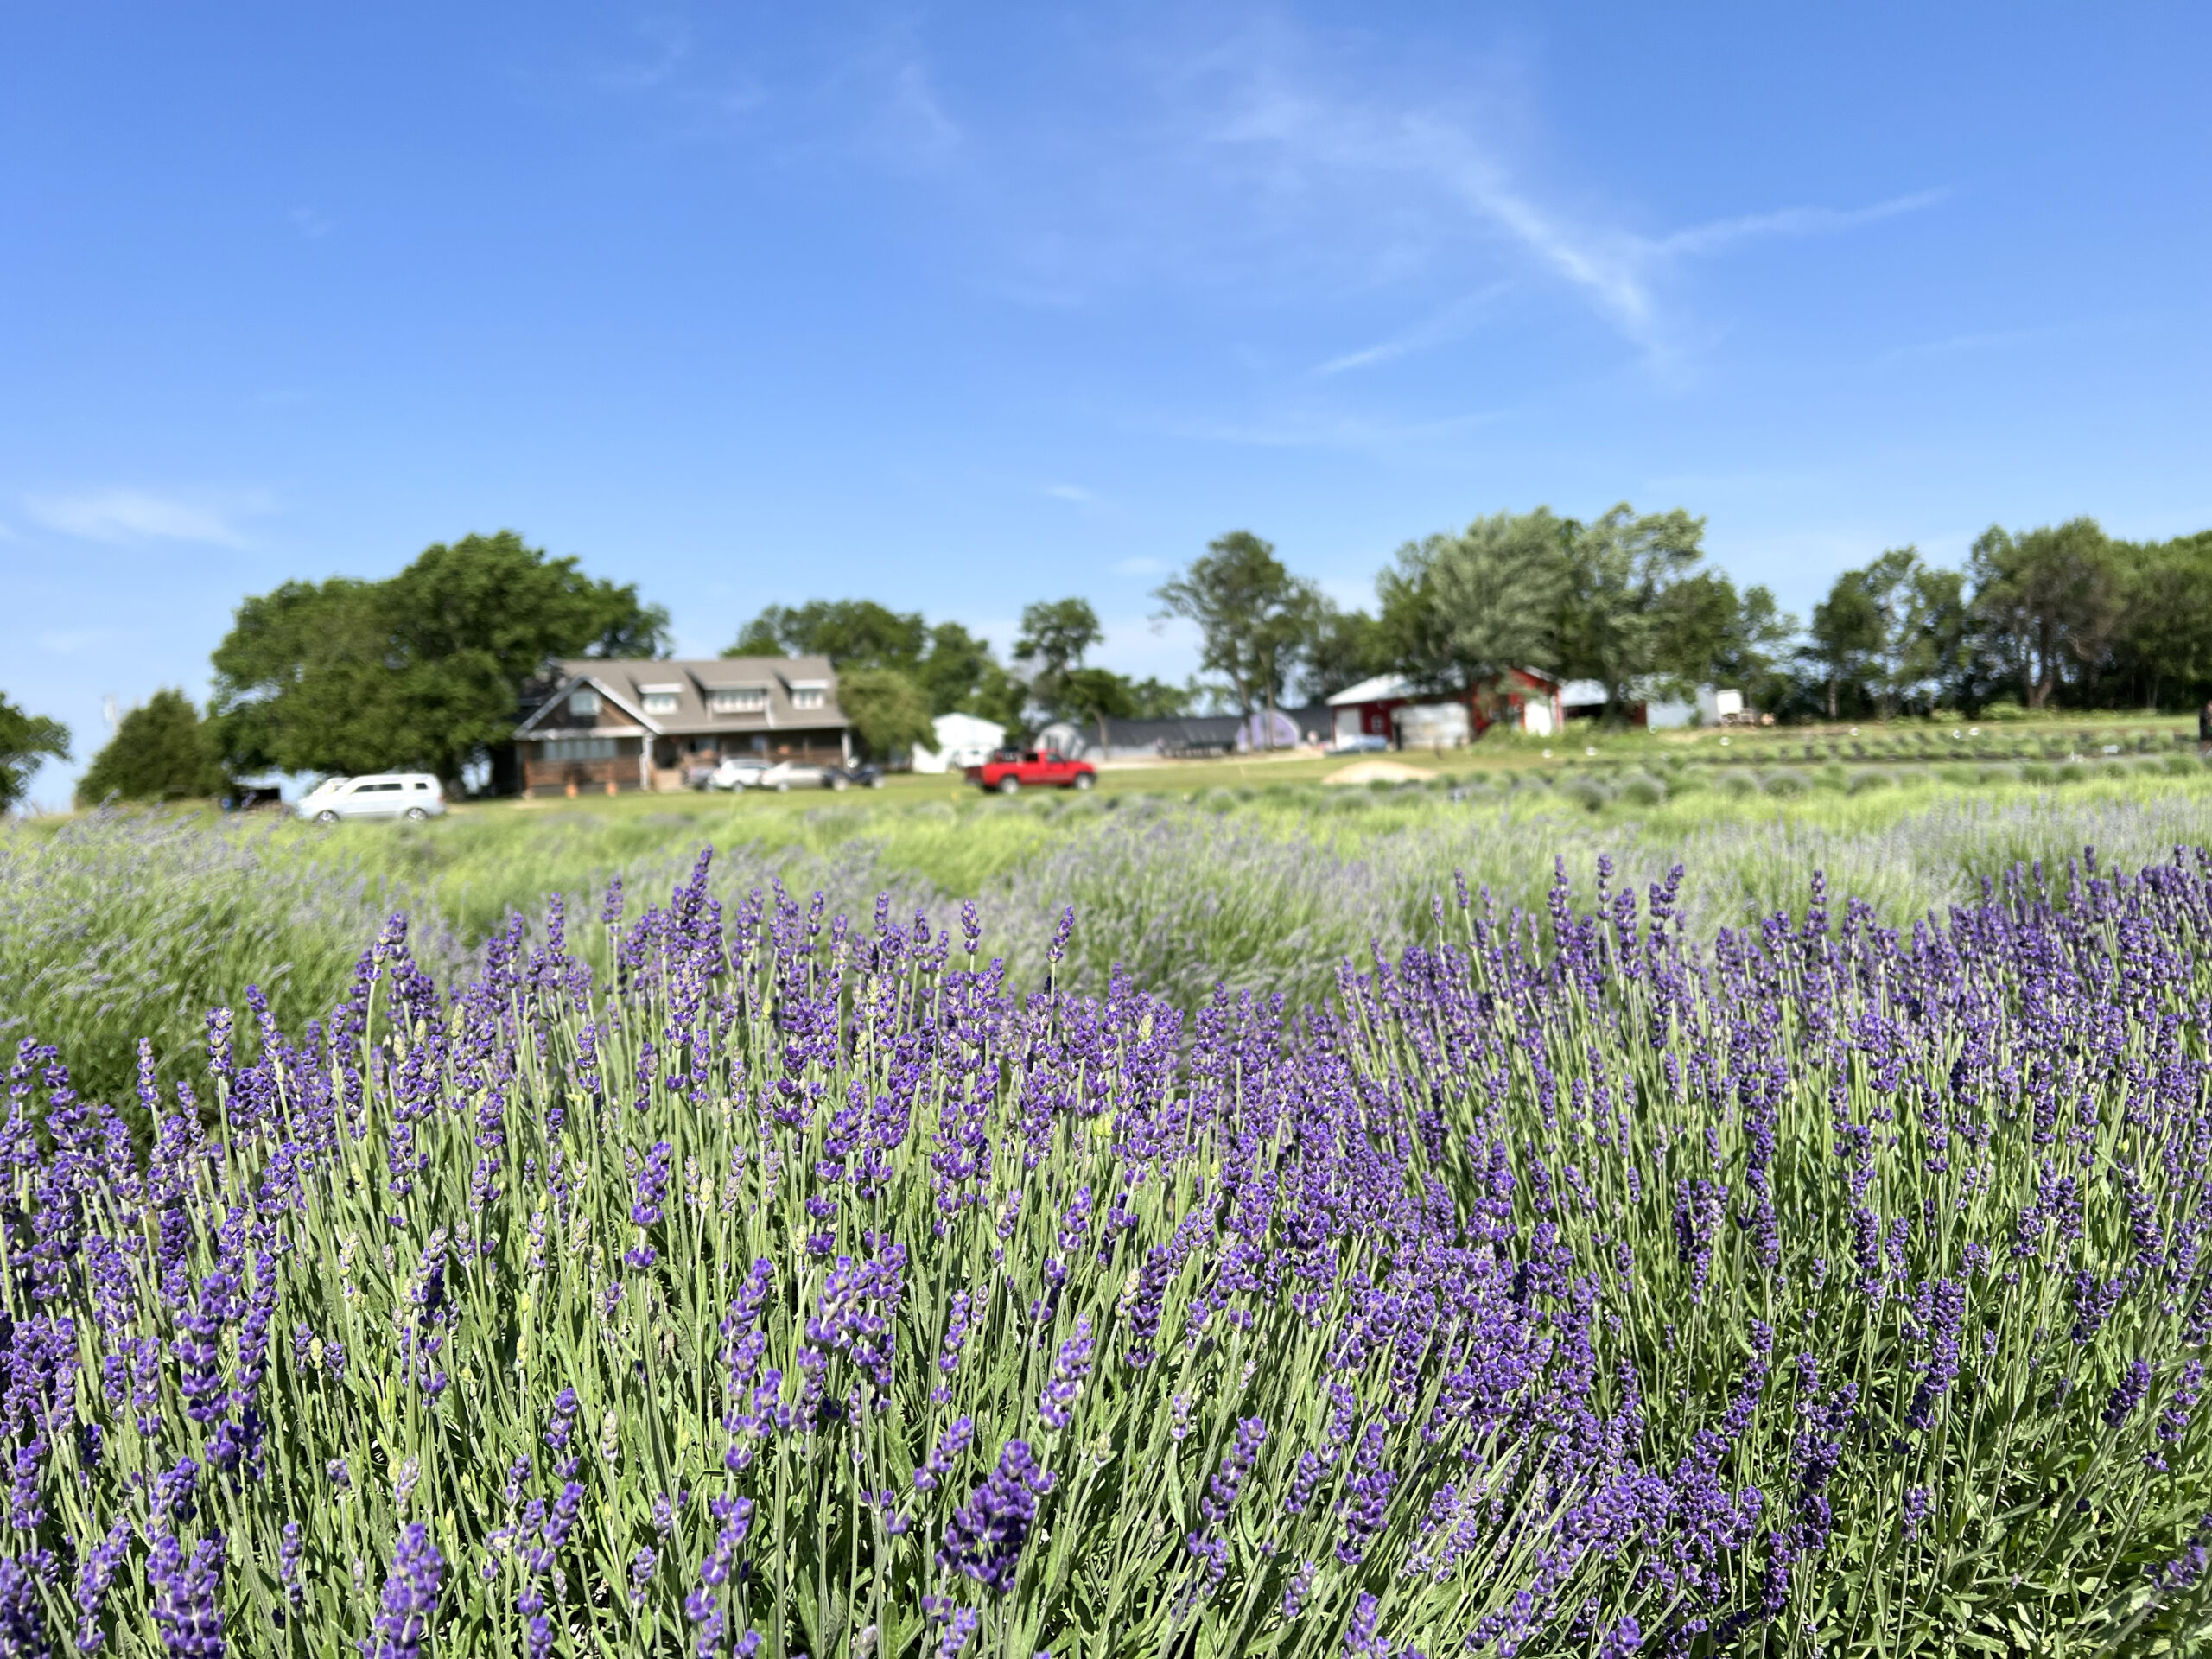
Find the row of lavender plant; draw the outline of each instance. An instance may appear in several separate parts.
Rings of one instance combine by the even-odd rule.
[[[78,1100],[54,1054],[25,1045],[10,1074],[0,1427],[11,1471],[0,1634],[9,1651],[230,1654],[1325,1655],[1937,1652],[1946,1640],[2059,1654],[2188,1639],[2205,1628],[2212,1474],[2198,1402],[2211,1323],[2212,1126],[2204,1052],[2212,870],[2181,859],[2134,875],[2018,873],[1970,906],[1901,936],[1853,906],[1695,944],[1681,926],[1676,881],[1519,918],[1460,893],[1421,947],[1342,972],[1329,1010],[1224,995],[1189,1016],[1120,978],[1102,995],[1010,986],[971,912],[955,934],[757,894],[725,917],[699,869],[667,904],[629,920],[612,893],[586,969],[560,912],[494,941],[474,982],[448,995],[414,961],[395,919],[329,1020],[287,1033],[258,1005],[209,1017],[204,1086],[142,1095],[159,1135],[142,1162],[112,1109]]]

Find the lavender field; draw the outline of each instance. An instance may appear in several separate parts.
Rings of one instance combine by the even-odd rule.
[[[284,1008],[255,990],[138,1050],[135,1087],[81,1093],[42,1032],[11,1033],[4,1415],[12,1491],[0,1592],[6,1652],[190,1655],[1384,1655],[2193,1653],[2212,1629],[2212,1469],[2201,1401],[2212,1321],[2212,1116],[2204,1019],[2212,978],[2212,861],[2147,849],[2186,804],[2114,823],[2119,849],[1958,874],[1951,903],[1918,919],[1827,887],[1808,861],[1879,875],[1878,851],[1807,834],[1771,868],[1716,838],[1706,868],[1572,839],[1572,871],[1516,842],[1493,893],[1455,883],[1417,838],[1341,849],[1352,898],[1325,890],[1310,849],[1188,815],[1103,824],[1090,850],[1095,906],[1059,904],[1049,861],[1024,866],[987,907],[790,890],[705,861],[654,887],[614,880],[472,947],[432,915],[361,927],[396,887],[332,885],[273,849],[94,824],[73,856],[200,932],[149,966],[116,948],[92,1039],[175,995],[194,961],[283,952]],[[1899,832],[2030,853],[2082,822],[1973,814]],[[1156,872],[1215,842],[1179,923]],[[848,852],[815,868],[847,888],[880,869]]]

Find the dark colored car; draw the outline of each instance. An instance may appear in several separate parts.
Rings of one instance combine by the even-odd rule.
[[[840,790],[849,787],[880,788],[883,786],[883,772],[881,767],[870,763],[855,763],[850,765],[824,768],[823,783],[825,787]]]
[[[1072,760],[1051,752],[1008,750],[999,750],[982,764],[965,768],[965,780],[991,791],[1011,796],[1025,787],[1065,787],[1085,791],[1096,785],[1096,769],[1088,761]]]

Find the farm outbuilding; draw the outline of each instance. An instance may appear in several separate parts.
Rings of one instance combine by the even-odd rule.
[[[1424,690],[1406,676],[1381,675],[1351,686],[1327,699],[1332,714],[1330,741],[1342,747],[1360,738],[1383,738],[1395,747],[1459,747],[1471,741],[1495,724],[1548,736],[1562,724],[1559,682],[1535,669],[1513,669],[1473,689],[1451,692]]]

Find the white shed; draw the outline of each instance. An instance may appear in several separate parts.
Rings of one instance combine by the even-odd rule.
[[[917,747],[912,754],[912,767],[916,772],[938,774],[981,763],[1006,742],[1004,726],[969,714],[953,713],[937,716],[932,721],[937,743],[934,749]]]

